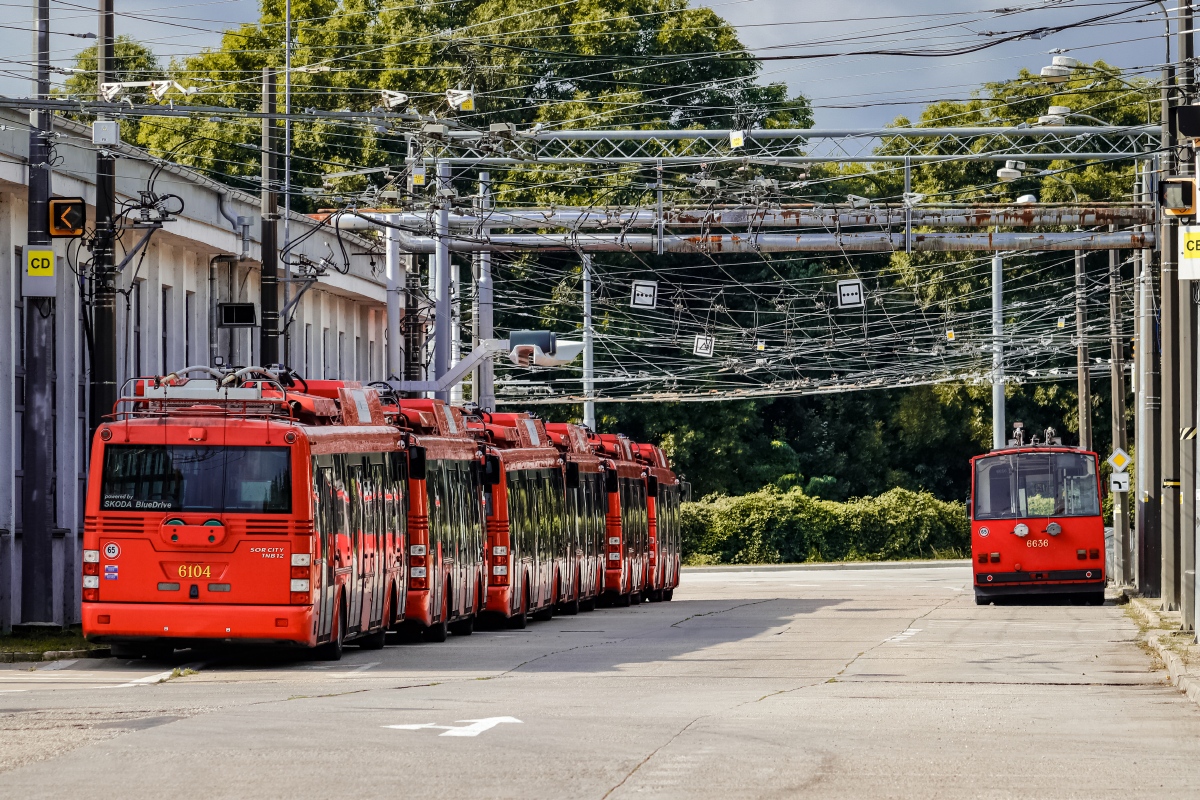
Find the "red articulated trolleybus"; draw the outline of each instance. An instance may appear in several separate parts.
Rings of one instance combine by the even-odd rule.
[[[646,468],[647,506],[649,520],[646,595],[651,601],[672,600],[674,588],[678,585],[681,555],[681,537],[679,513],[683,495],[683,485],[669,467],[664,453],[658,447],[647,444],[632,444],[634,458]]]
[[[597,455],[603,459],[606,470],[607,512],[606,521],[606,548],[603,598],[608,604],[623,606],[640,603],[647,585],[649,524],[647,500],[647,486],[643,466],[634,460],[630,439],[620,434],[589,434],[589,441]]]
[[[982,605],[1004,596],[1042,594],[1068,594],[1080,601],[1102,605],[1106,580],[1104,531],[1101,507],[1098,457],[1095,453],[1062,446],[1050,428],[1043,443],[1034,437],[1029,445],[1023,443],[1023,432],[1018,423],[1016,439],[1009,446],[972,459],[972,557],[975,575],[975,599]]]
[[[395,426],[386,423],[377,392],[355,383],[300,381],[305,391],[289,392],[289,378],[254,367],[226,375],[202,367],[211,377],[191,380],[174,375],[134,380],[134,394],[120,398],[113,419],[99,427],[93,447],[85,512],[82,618],[86,638],[111,644],[118,655],[164,654],[198,642],[284,643],[309,648],[322,647],[329,658],[340,658],[343,641],[354,639],[367,648],[383,647],[386,629],[397,619],[405,593],[406,443]]]
[[[255,366],[230,372],[194,366],[164,377],[139,378],[95,436],[86,502],[83,569],[83,629],[89,641],[108,643],[119,656],[167,655],[176,648],[211,643],[290,645],[340,659],[344,642],[380,649],[389,629],[443,642],[449,633],[470,634],[480,614],[491,612],[523,628],[528,618],[593,609],[602,597],[624,606],[643,597],[669,599],[679,579],[678,482],[659,449],[567,424],[547,425],[529,414],[488,414],[449,406],[441,401],[400,399],[387,384],[312,380]]]

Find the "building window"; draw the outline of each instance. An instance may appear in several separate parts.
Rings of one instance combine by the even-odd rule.
[[[332,352],[330,328],[323,328],[323,362],[322,379],[331,379],[332,369],[331,359],[333,354]]]
[[[193,359],[195,355],[192,348],[192,333],[195,292],[185,292],[185,320],[183,328],[185,340],[184,346],[186,366],[190,366],[195,363]]]
[[[304,340],[303,344],[304,350],[304,357],[303,361],[304,367],[304,376],[311,376],[311,368],[312,324],[305,324],[304,333]]]
[[[160,364],[161,368],[160,375],[165,375],[169,372],[167,368],[168,362],[169,344],[168,333],[171,323],[169,308],[170,308],[171,288],[164,286],[161,291],[161,315],[160,319],[161,329],[161,360]]]
[[[131,288],[131,313],[133,324],[133,377],[143,377],[142,340],[142,279],[134,282]]]

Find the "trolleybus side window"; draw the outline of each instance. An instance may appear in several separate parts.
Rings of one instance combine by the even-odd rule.
[[[106,445],[105,450],[100,506],[104,510],[152,511],[186,511],[287,514],[291,512],[291,449],[284,447],[213,447],[138,445]]]
[[[990,456],[976,460],[975,491],[973,506],[975,519],[994,519],[1061,516],[1100,516],[1097,479],[1094,458],[1086,454],[1049,452]]]

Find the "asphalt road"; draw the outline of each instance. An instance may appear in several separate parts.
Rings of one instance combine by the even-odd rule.
[[[1120,608],[1048,604],[975,607],[966,565],[949,568],[689,573],[671,602],[562,617],[519,631],[479,632],[440,644],[397,645],[375,652],[352,649],[336,664],[265,657],[179,655],[173,663],[82,661],[0,669],[0,797],[243,798],[354,797],[611,798],[943,797],[1193,797],[1200,782],[1200,710],[1167,684],[1136,641],[1137,629]],[[196,668],[198,674],[161,681],[173,666]]]

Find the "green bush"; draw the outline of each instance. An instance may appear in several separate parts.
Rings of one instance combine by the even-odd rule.
[[[682,546],[685,565],[787,563],[822,561],[965,557],[970,545],[970,528],[964,503],[939,501],[932,494],[895,488],[877,497],[855,498],[843,503],[811,497],[797,487],[785,492],[771,486],[757,492],[737,497],[711,496],[682,506]]]

